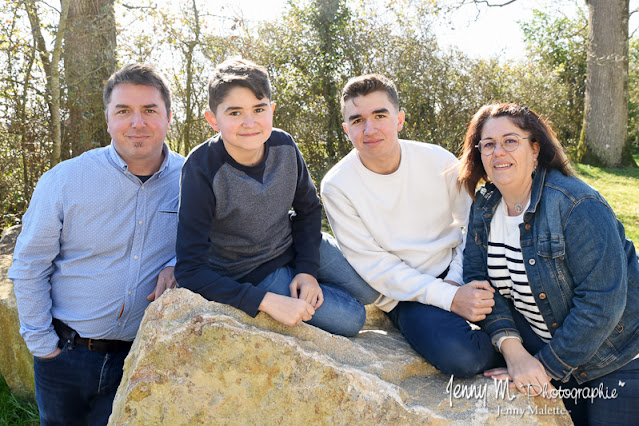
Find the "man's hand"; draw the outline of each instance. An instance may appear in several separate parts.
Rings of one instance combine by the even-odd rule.
[[[468,321],[475,322],[485,319],[487,314],[491,312],[494,305],[494,288],[486,281],[473,281],[460,287],[456,293],[451,304],[451,311],[459,315]]]
[[[56,350],[50,354],[49,354],[45,356],[40,357],[42,358],[52,358],[58,355],[61,351],[61,349],[60,348],[56,348]]]
[[[263,299],[257,310],[265,312],[278,322],[288,326],[294,326],[299,324],[303,321],[309,321],[315,313],[315,309],[310,304],[304,300],[280,295],[274,293],[268,292]]]
[[[152,293],[147,296],[147,299],[152,301],[160,297],[166,289],[173,288],[178,285],[175,279],[174,274],[174,267],[170,266],[171,267],[166,267],[159,273],[157,282],[155,288]]]
[[[291,297],[304,300],[316,310],[321,306],[324,300],[322,291],[315,277],[309,274],[303,273],[299,273],[294,277],[289,286],[291,294]]]

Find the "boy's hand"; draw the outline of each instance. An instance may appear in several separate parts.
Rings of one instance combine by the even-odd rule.
[[[315,313],[315,309],[304,300],[280,295],[274,293],[268,292],[263,299],[257,310],[265,312],[278,322],[288,326],[294,326],[299,324],[303,321],[309,321]]]
[[[174,267],[166,267],[160,271],[154,290],[147,296],[147,300],[151,300],[152,301],[160,297],[166,289],[175,288],[178,284],[174,276]]]
[[[291,297],[304,300],[311,305],[314,309],[318,309],[322,304],[324,300],[322,291],[315,277],[309,274],[304,273],[300,273],[295,276],[290,284]]]

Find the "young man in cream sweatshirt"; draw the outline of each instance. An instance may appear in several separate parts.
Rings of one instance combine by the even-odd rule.
[[[366,304],[374,303],[385,312],[415,350],[440,371],[459,376],[472,376],[494,366],[497,356],[488,336],[482,331],[473,329],[468,321],[480,321],[493,307],[493,289],[488,285],[463,285],[462,274],[463,229],[466,225],[471,199],[457,184],[458,161],[450,152],[436,145],[398,139],[398,134],[405,122],[404,112],[400,110],[397,92],[394,83],[382,75],[372,74],[353,78],[344,87],[341,98],[344,129],[355,148],[327,173],[321,184],[321,195],[333,231],[346,258],[357,272],[371,286],[354,295]]]

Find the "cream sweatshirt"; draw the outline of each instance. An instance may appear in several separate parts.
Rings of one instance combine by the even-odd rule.
[[[401,155],[400,166],[394,173],[385,176],[366,169],[354,149],[328,172],[321,184],[322,200],[332,228],[345,257],[362,278],[381,294],[375,303],[381,309],[389,313],[400,301],[415,301],[449,310],[458,287],[446,283],[437,277],[450,267],[445,279],[462,284],[462,254],[471,199],[457,184],[458,160],[444,148],[431,144],[400,140]]]

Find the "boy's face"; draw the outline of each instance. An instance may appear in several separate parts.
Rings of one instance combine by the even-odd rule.
[[[270,136],[272,131],[273,112],[275,105],[267,98],[258,99],[250,89],[239,86],[231,89],[223,100],[217,107],[215,112],[207,111],[205,115],[208,122],[214,129],[220,132],[227,152],[238,162],[246,165],[255,164],[261,160],[263,155],[263,146]]]
[[[343,128],[356,149],[363,164],[375,172],[379,165],[390,162],[399,162],[400,149],[399,148],[398,133],[402,128],[404,121],[404,111],[398,111],[384,91],[376,91],[365,95],[352,98],[344,103],[344,119]]]

